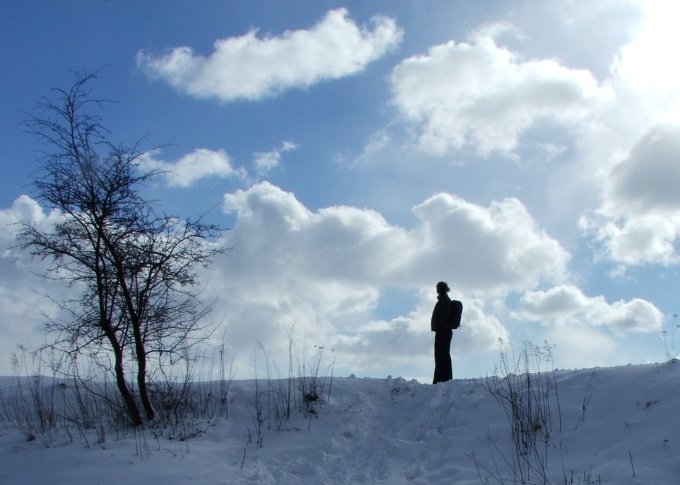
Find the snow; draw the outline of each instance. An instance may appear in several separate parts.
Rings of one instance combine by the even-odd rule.
[[[278,425],[267,411],[269,403],[263,393],[260,401],[264,418],[260,435],[256,430],[255,389],[267,389],[266,381],[234,381],[230,388],[229,417],[195,424],[196,435],[184,441],[150,428],[125,434],[109,430],[99,444],[94,435],[85,437],[73,428],[70,436],[63,432],[28,441],[25,434],[7,425],[0,426],[0,484],[133,484],[152,483],[173,484],[193,483],[208,484],[374,484],[438,484],[512,483],[512,469],[503,462],[512,459],[511,425],[502,406],[489,392],[486,379],[466,379],[431,385],[401,378],[371,379],[337,376],[324,390],[324,403],[313,403],[313,413],[294,412],[290,420]],[[550,438],[546,453],[550,483],[680,484],[680,420],[676,417],[680,406],[680,362],[673,360],[666,363],[621,367],[555,371]],[[1,378],[3,397],[16,388],[15,379]]]

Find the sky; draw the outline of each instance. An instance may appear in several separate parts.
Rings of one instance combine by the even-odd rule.
[[[333,356],[337,374],[376,377],[389,375],[430,379],[433,365],[430,317],[436,298],[435,283],[444,279],[464,306],[462,327],[454,333],[452,348],[454,377],[477,377],[494,371],[501,339],[508,345],[549,342],[558,368],[574,368],[663,361],[680,347],[677,297],[680,257],[680,70],[676,61],[680,8],[663,1],[306,1],[87,1],[0,2],[0,60],[4,73],[0,95],[0,166],[0,374],[12,373],[11,357],[19,345],[36,348],[47,339],[42,329],[47,318],[59,318],[57,302],[72,290],[63,283],[38,277],[45,264],[16,249],[16,222],[30,221],[48,228],[60,215],[40,205],[32,183],[46,147],[22,126],[43,98],[54,99],[54,88],[69,88],[77,73],[98,72],[91,86],[95,97],[113,100],[100,111],[112,142],[148,149],[140,169],[166,171],[142,194],[169,214],[216,223],[226,229],[219,243],[231,249],[202,274],[200,295],[216,305],[209,322],[219,326],[203,350],[206,356],[224,343],[239,378],[256,374],[258,347],[280,367],[286,368],[291,334],[300,355],[320,349]]]

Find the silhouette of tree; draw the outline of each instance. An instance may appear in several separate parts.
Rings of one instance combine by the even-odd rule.
[[[91,74],[79,75],[68,90],[56,89],[56,101],[45,99],[39,106],[39,113],[26,122],[27,129],[51,147],[45,154],[34,183],[40,201],[61,214],[60,221],[47,231],[30,222],[23,223],[19,236],[22,246],[34,255],[51,262],[46,276],[66,279],[69,284],[82,290],[78,298],[61,303],[68,313],[68,319],[48,322],[47,329],[57,335],[48,347],[67,353],[73,359],[78,359],[86,351],[92,356],[105,352],[113,356],[113,374],[131,423],[135,426],[143,424],[134,388],[128,381],[125,369],[136,368],[136,389],[147,419],[154,419],[154,412],[147,384],[149,357],[154,353],[168,357],[186,355],[189,347],[208,335],[210,329],[199,324],[212,306],[201,303],[194,292],[198,279],[197,268],[208,265],[215,255],[224,251],[218,245],[209,243],[222,232],[215,226],[157,214],[152,204],[139,194],[140,187],[159,173],[140,171],[140,163],[145,152],[135,146],[128,148],[112,144],[97,112],[107,101],[92,98],[88,85],[97,75]]]

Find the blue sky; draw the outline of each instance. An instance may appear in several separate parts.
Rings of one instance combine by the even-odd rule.
[[[462,328],[453,335],[454,375],[471,378],[491,372],[498,359],[498,338],[518,346],[523,341],[551,343],[558,368],[662,361],[672,351],[677,308],[680,217],[680,73],[675,62],[679,11],[668,2],[605,1],[597,2],[528,1],[496,2],[384,1],[0,2],[0,59],[5,73],[1,90],[0,267],[0,373],[11,373],[10,356],[18,344],[40,345],[43,320],[58,313],[46,294],[58,299],[69,290],[34,276],[41,264],[14,250],[13,223],[28,218],[47,227],[59,215],[38,204],[31,183],[43,147],[20,126],[50,89],[69,87],[76,71],[100,71],[92,87],[96,96],[116,101],[101,112],[112,140],[129,146],[139,141],[148,151],[142,169],[166,169],[169,174],[144,190],[170,214],[209,220],[229,228],[220,243],[234,248],[205,272],[201,293],[217,303],[212,319],[223,326],[205,352],[225,343],[242,378],[253,376],[253,354],[261,344],[276,362],[287,363],[287,335],[293,330],[300,347],[317,345],[332,350],[340,375],[423,377],[431,376],[433,335],[428,329],[436,281],[445,280],[465,306]]]

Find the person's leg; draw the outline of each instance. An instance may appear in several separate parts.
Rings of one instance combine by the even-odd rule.
[[[440,377],[442,381],[452,380],[452,365],[450,353],[450,346],[452,338],[452,332],[453,331],[449,330],[441,333],[445,333],[442,337],[442,360],[443,368],[442,373]]]
[[[434,363],[435,361],[434,371],[433,384],[435,384],[439,382],[438,361],[438,340],[437,335],[435,332],[434,347]]]
[[[433,384],[444,381],[446,364],[445,361],[445,352],[447,352],[446,339],[442,331],[435,332],[434,349],[435,368],[434,373]]]

